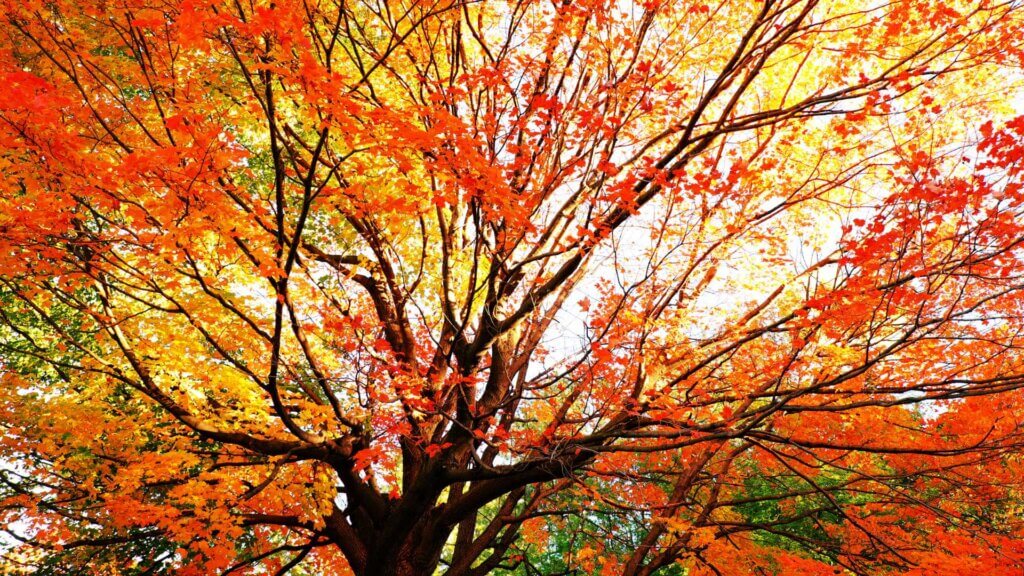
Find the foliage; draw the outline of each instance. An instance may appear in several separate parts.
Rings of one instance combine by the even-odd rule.
[[[1024,569],[1021,525],[1024,308],[1024,117],[1019,115],[1024,7],[1018,0],[860,2],[844,0],[600,1],[470,0],[0,0],[0,518],[4,571],[43,574],[608,574],[964,574]]]

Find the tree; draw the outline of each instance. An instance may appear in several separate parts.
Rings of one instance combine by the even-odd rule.
[[[6,569],[42,574],[99,573],[523,574],[957,574],[1023,567],[1021,422],[1024,417],[1022,168],[1024,120],[1014,114],[1019,99],[1023,5],[1015,0],[847,2],[836,0],[695,1],[235,0],[4,1],[0,34],[0,411],[0,494]]]

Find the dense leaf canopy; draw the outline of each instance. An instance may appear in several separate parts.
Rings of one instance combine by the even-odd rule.
[[[1,567],[12,574],[178,574],[537,575],[989,574],[1024,569],[1024,117],[1019,117],[1024,49],[1024,4],[1018,0],[643,0],[0,0],[0,527]]]

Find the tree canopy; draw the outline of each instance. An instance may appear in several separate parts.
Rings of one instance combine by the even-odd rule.
[[[0,527],[1,566],[9,573],[53,574],[601,575],[982,574],[1024,569],[1024,117],[1021,109],[1024,4],[1018,0],[643,0],[0,0]]]

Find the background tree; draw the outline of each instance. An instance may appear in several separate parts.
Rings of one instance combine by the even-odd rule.
[[[1024,120],[1015,117],[1021,59],[1021,3],[1015,0],[848,2],[819,0],[598,2],[503,1],[121,0],[90,2],[4,0],[0,35],[0,415],[0,514],[6,527],[5,568],[41,574],[96,573],[528,574],[986,573],[1024,565],[1020,509],[1024,360],[1021,353]]]

